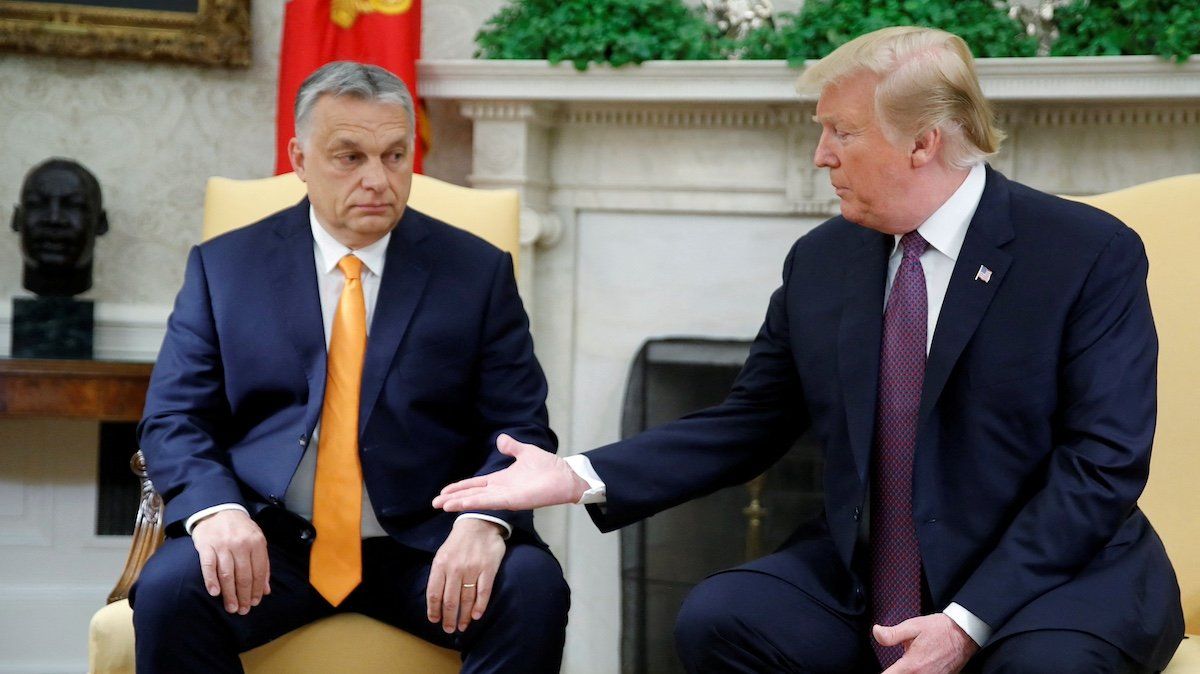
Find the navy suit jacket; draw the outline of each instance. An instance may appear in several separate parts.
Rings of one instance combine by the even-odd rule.
[[[413,548],[433,551],[445,540],[455,516],[432,509],[430,502],[444,484],[501,469],[512,461],[494,449],[500,432],[554,451],[558,441],[548,426],[545,377],[534,355],[526,314],[517,292],[511,257],[478,237],[407,208],[391,236],[365,356],[359,420],[359,443],[364,479],[380,523],[393,538]],[[316,276],[308,199],[295,206],[193,248],[153,375],[138,435],[151,478],[166,502],[165,521],[174,534],[191,514],[218,503],[240,503],[253,512],[266,503],[284,505],[283,496],[320,416],[324,393],[327,353]],[[529,512],[491,512],[538,542]]]
[[[1136,503],[1146,483],[1155,421],[1157,342],[1146,289],[1147,260],[1138,235],[1110,215],[1009,181],[989,167],[983,195],[952,273],[929,354],[921,403],[913,480],[913,511],[927,582],[936,611],[956,601],[994,628],[994,639],[1036,628],[1076,629],[1099,635],[1152,668],[1163,668],[1183,636],[1179,589],[1161,542]],[[854,554],[861,555],[874,421],[887,261],[894,239],[837,216],[797,241],[784,264],[782,286],[772,295],[766,318],[732,391],[723,404],[588,454],[607,487],[607,506],[589,508],[598,526],[607,531],[760,473],[784,454],[801,431],[810,430],[824,450],[824,512],[821,521],[801,529],[785,549],[757,564],[846,613],[864,612],[864,588]],[[982,264],[993,272],[989,283],[974,279]]]

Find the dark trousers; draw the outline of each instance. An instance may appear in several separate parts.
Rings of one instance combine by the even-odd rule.
[[[877,672],[881,669],[870,645],[870,617],[835,610],[784,579],[753,568],[739,568],[713,575],[694,588],[680,610],[675,631],[677,650],[688,672],[708,674],[738,673],[761,674],[780,672],[829,673]],[[1140,673],[1146,671],[1113,645],[1087,633],[1063,630],[1044,630],[1016,634],[984,648],[972,659],[965,671],[986,674]]]
[[[221,598],[209,596],[203,584],[198,557],[190,537],[170,539],[151,557],[129,596],[134,612],[138,674],[201,672],[208,673],[243,672],[238,655],[301,626],[337,612],[355,611],[391,624],[439,646],[455,649],[463,654],[463,673],[550,673],[559,672],[570,596],[558,563],[548,551],[535,545],[511,542],[495,582],[492,599],[482,620],[473,622],[465,632],[448,635],[426,619],[426,589],[433,554],[409,549],[386,537],[364,541],[363,583],[335,610],[308,583],[308,555],[269,542],[271,594],[244,616],[225,612]]]

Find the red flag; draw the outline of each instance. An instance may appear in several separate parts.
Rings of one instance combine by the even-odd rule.
[[[294,134],[293,106],[300,83],[317,68],[332,61],[349,60],[378,65],[396,74],[404,81],[414,98],[418,128],[414,169],[420,171],[423,144],[427,139],[421,106],[416,99],[417,85],[416,63],[420,53],[421,0],[288,0],[286,4],[282,45],[277,110],[277,133],[276,174],[292,171],[287,145]]]

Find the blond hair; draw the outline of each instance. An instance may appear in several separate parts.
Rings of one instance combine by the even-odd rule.
[[[944,134],[943,159],[951,167],[966,168],[995,155],[1005,134],[996,127],[993,110],[982,94],[969,47],[960,37],[942,30],[910,26],[896,26],[871,32],[846,43],[804,71],[797,83],[798,91],[819,94],[825,87],[866,71],[878,76],[880,81],[875,91],[875,112],[888,136],[897,144],[912,140],[937,127]]]

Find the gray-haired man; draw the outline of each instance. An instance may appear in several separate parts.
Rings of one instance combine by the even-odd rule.
[[[342,62],[324,66],[305,81],[296,100],[297,133],[290,146],[294,168],[309,190],[300,204],[193,249],[152,381],[139,437],[153,480],[165,499],[169,539],[148,563],[132,594],[139,672],[241,672],[239,654],[307,623],[344,610],[364,613],[463,654],[465,672],[557,672],[570,598],[559,567],[533,529],[531,513],[475,512],[453,517],[428,506],[445,481],[494,471],[511,461],[494,449],[501,432],[554,448],[545,408],[546,382],[533,353],[526,315],[517,295],[510,256],[466,233],[406,207],[412,179],[412,101],[400,79],[378,67]]]

